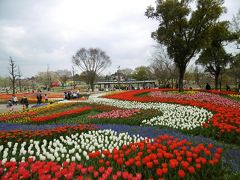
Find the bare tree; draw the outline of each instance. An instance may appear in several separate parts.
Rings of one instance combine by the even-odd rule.
[[[90,49],[80,48],[82,49],[78,50],[76,54],[72,57],[72,61],[74,65],[76,65],[85,73],[87,80],[89,83],[92,91],[94,91],[94,82],[99,73],[103,71],[106,67],[110,65],[111,63],[110,57],[103,51],[97,48],[88,48]]]
[[[62,70],[57,70],[56,72],[59,77],[60,80],[63,85],[65,85],[68,79],[69,80],[70,79],[72,75],[71,71],[70,71],[66,69]]]
[[[18,66],[17,74],[18,78],[18,84],[20,92],[22,92],[22,85],[21,80],[22,74],[21,73],[20,66]]]
[[[52,82],[52,79],[51,74],[49,70],[49,68],[50,70],[49,65],[47,65],[47,82],[46,87],[49,92]]]
[[[75,75],[75,69],[73,65],[72,67],[72,76],[73,86],[74,90],[76,88]]]
[[[236,88],[239,92],[240,89],[240,53],[238,54],[234,57],[234,61],[233,62],[230,66],[229,70],[228,71],[228,75],[229,73],[230,77],[232,77]]]
[[[153,55],[151,61],[152,61],[150,66],[156,79],[157,79],[159,84],[171,84],[172,88],[174,85],[174,79],[178,78],[177,77],[177,69],[173,61],[169,57],[166,49],[162,44],[161,46],[160,44],[156,46],[156,50]]]
[[[52,71],[48,71],[46,72],[38,72],[38,74],[34,76],[34,78],[37,84],[43,85],[47,88],[50,88],[52,83],[52,81],[58,81],[59,78],[57,74],[55,74],[57,73]]]
[[[238,33],[237,45],[237,49],[240,49],[240,8],[238,12],[235,16],[234,14],[232,21],[231,26],[232,31],[236,33],[237,35]]]
[[[195,82],[198,86],[202,88],[203,87],[201,82],[203,74],[202,71],[201,73],[198,66],[195,66],[194,72]]]
[[[14,62],[11,56],[9,62],[10,69],[9,67],[9,72],[10,76],[9,77],[12,84],[12,93],[15,94],[16,90],[16,81],[18,76],[17,73],[17,66],[15,62],[15,60]]]

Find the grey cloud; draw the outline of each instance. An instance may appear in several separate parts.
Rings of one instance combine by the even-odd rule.
[[[9,56],[11,56],[21,68],[25,77],[31,76],[40,71],[46,71],[48,64],[52,70],[71,68],[71,58],[78,49],[82,47],[98,47],[105,51],[112,58],[112,66],[107,69],[105,73],[116,71],[117,67],[126,68],[132,68],[142,65],[148,65],[151,52],[155,43],[150,36],[151,32],[155,30],[157,26],[156,22],[148,19],[143,15],[147,6],[155,2],[155,0],[134,0],[130,1],[126,0],[117,1],[103,0],[101,2],[92,0],[87,1],[71,0],[43,0],[39,1],[31,0],[23,0],[19,1],[13,0],[0,0],[0,7],[0,76],[8,76],[8,66]],[[240,6],[240,2],[231,0],[227,0],[226,5],[229,9],[228,14],[224,17],[232,18],[232,13],[235,13]],[[71,8],[72,6],[60,9],[69,3],[75,3],[80,7],[73,7],[75,12],[67,11],[67,8]],[[80,17],[73,17],[76,13]],[[96,3],[99,7],[93,7]]]

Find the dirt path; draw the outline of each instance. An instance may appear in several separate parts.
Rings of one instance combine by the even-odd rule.
[[[0,104],[0,113],[7,112],[11,111],[10,110],[10,109],[6,107],[6,104]],[[13,106],[13,111],[17,111],[22,110],[22,105],[17,105]]]

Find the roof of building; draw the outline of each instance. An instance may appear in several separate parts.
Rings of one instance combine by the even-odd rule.
[[[95,85],[104,84],[134,84],[149,83],[154,83],[157,81],[153,80],[146,80],[142,81],[101,81],[94,83]]]

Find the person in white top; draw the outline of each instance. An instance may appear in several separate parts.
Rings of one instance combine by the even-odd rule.
[[[17,105],[18,101],[17,96],[14,96],[13,100],[13,104]]]

